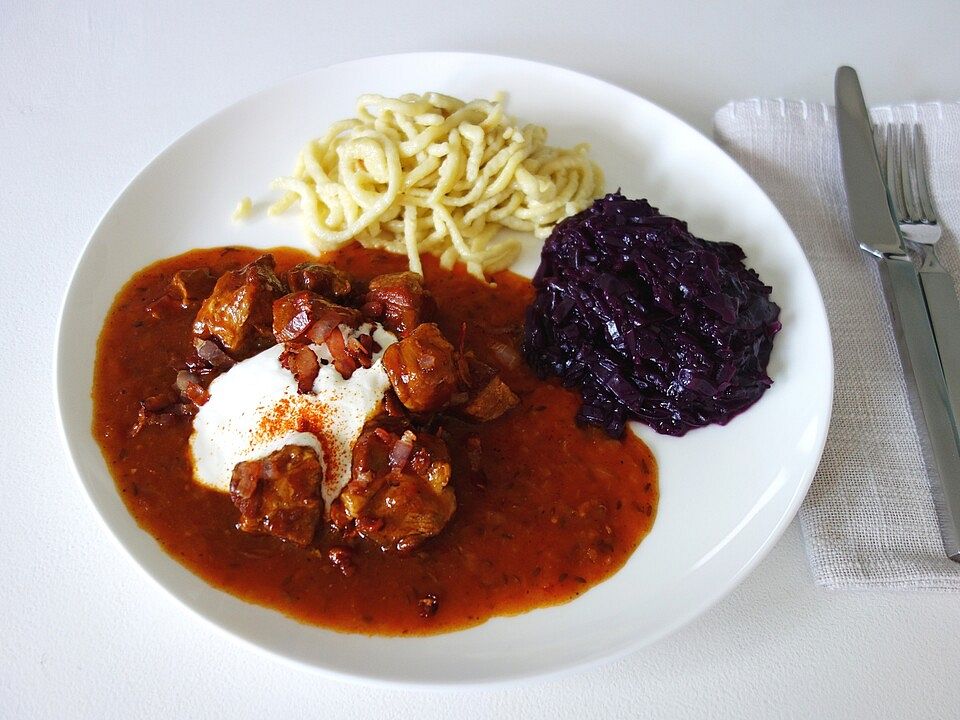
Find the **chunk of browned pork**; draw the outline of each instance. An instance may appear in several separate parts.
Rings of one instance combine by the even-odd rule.
[[[413,412],[433,412],[445,409],[458,387],[454,348],[443,336],[437,325],[430,323],[418,325],[406,338],[389,346],[383,354],[383,365],[396,395],[403,405]]]
[[[174,275],[170,282],[169,291],[179,302],[185,308],[196,302],[202,301],[210,295],[216,283],[216,279],[210,272],[208,268],[203,267],[178,271]]]
[[[456,508],[455,494],[449,484],[451,473],[449,454],[443,440],[423,432],[415,433],[402,421],[381,418],[368,425],[354,446],[351,479],[338,498],[347,516],[355,520],[357,532],[386,550],[409,552],[440,532],[452,516]]]
[[[263,458],[238,463],[233,470],[230,488],[231,497],[241,514],[238,528],[246,532],[272,535],[305,547],[312,541],[323,510],[323,503],[319,491],[322,478],[322,465],[314,448],[295,445],[287,445]]]
[[[280,365],[292,373],[297,383],[298,394],[304,394],[312,392],[315,381],[319,374],[320,368],[319,360],[311,346],[292,343],[287,343],[278,358]]]
[[[355,327],[360,323],[361,317],[358,310],[337,305],[310,291],[298,291],[279,298],[273,302],[273,333],[277,343],[311,341],[320,344],[324,342],[332,330],[342,324]]]
[[[463,398],[457,409],[460,414],[472,420],[486,422],[496,419],[519,404],[519,398],[502,380],[495,368],[481,361],[470,351],[458,353],[456,369],[462,392],[458,396]]]
[[[193,416],[196,412],[197,404],[189,400],[183,401],[173,392],[168,390],[141,400],[137,420],[128,432],[131,437],[138,435],[146,426],[164,426],[181,419]]]
[[[496,419],[520,403],[518,398],[497,374],[469,399],[462,409],[463,413],[475,420],[482,422],[486,422]]]
[[[295,292],[304,290],[313,292],[329,300],[342,301],[349,297],[353,289],[353,282],[348,274],[330,265],[307,262],[299,264],[288,270],[285,277],[291,292]]]
[[[195,319],[193,331],[200,338],[216,338],[222,347],[236,359],[247,357],[274,343],[272,328],[273,313],[272,309],[274,300],[284,294],[284,287],[274,273],[274,258],[270,255],[264,255],[241,269],[227,272],[220,276],[212,292],[202,305]]]
[[[160,318],[171,313],[176,309],[187,309],[208,297],[216,282],[216,278],[211,274],[208,268],[202,267],[177,271],[173,276],[164,293],[146,306],[145,311],[154,318]]]
[[[410,272],[398,272],[379,276],[370,281],[364,309],[370,318],[381,321],[384,326],[404,338],[424,321],[429,319],[435,306],[432,297],[424,287],[422,277],[418,274]]]

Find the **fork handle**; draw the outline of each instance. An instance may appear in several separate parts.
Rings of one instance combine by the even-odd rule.
[[[953,279],[945,269],[937,263],[936,267],[925,267],[920,271],[919,276],[942,367],[950,404],[955,418],[960,418],[960,300],[957,295]]]
[[[933,480],[934,500],[946,555],[960,563],[960,449],[956,424],[950,405],[931,321],[917,270],[906,255],[882,257],[878,263],[885,296],[889,305],[897,346],[903,363],[910,407],[917,422],[923,453]]]

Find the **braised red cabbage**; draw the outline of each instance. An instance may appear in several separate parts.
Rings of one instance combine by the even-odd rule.
[[[526,315],[523,348],[526,359],[541,377],[557,374],[565,386],[578,388],[583,400],[576,420],[602,428],[612,437],[622,437],[627,420],[636,419],[665,434],[678,435],[713,422],[723,425],[756,402],[772,382],[766,371],[775,335],[780,329],[779,307],[769,299],[771,288],[743,264],[744,252],[736,244],[705,241],[689,233],[686,222],[662,215],[645,200],[628,199],[618,192],[599,199],[590,207],[558,224],[543,247],[539,269],[533,281],[537,294]]]

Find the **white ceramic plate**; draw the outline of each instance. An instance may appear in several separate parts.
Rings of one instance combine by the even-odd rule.
[[[234,635],[281,656],[341,676],[392,684],[447,684],[500,682],[562,671],[618,656],[656,640],[691,620],[735,587],[766,553],[795,514],[819,461],[828,425],[832,394],[832,357],[825,311],[811,271],[786,222],[754,182],[711,142],[667,112],[626,91],[584,75],[533,62],[473,54],[431,53],[371,58],[317,70],[250,97],[207,120],[168,147],[129,184],[100,222],[78,263],[64,303],[59,329],[55,376],[63,434],[82,483],[110,531],[143,569],[182,603]],[[754,407],[725,427],[701,428],[678,440],[638,428],[659,462],[661,498],[655,527],[622,570],[571,603],[498,619],[474,628],[441,636],[407,639],[346,635],[298,623],[274,611],[246,603],[210,586],[168,556],[126,511],[91,432],[91,388],[96,338],[113,297],[130,275],[150,262],[194,247],[239,244],[265,247],[301,244],[297,220],[262,219],[238,227],[228,220],[236,201],[245,194],[265,202],[271,178],[288,172],[300,147],[334,120],[352,115],[356,96],[366,91],[392,95],[431,89],[469,99],[507,90],[511,114],[547,127],[554,145],[589,141],[611,189],[620,186],[628,196],[645,196],[665,212],[687,219],[695,235],[739,243],[783,309],[783,330],[776,340],[769,370],[776,383]],[[532,240],[515,270],[530,275],[536,267],[540,245]]]

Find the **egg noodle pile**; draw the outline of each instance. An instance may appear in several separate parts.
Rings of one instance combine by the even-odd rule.
[[[467,102],[437,93],[389,98],[369,93],[358,98],[357,117],[334,123],[321,138],[310,141],[300,154],[293,175],[276,179],[272,186],[286,192],[268,211],[272,216],[298,206],[313,245],[321,252],[338,249],[352,242],[407,255],[411,271],[421,273],[420,252],[435,254],[446,269],[459,260],[478,278],[508,267],[519,254],[520,241],[495,237],[502,228],[531,233],[545,239],[558,221],[587,207],[602,190],[602,173],[588,157],[585,143],[568,149],[546,146],[547,130],[537,125],[518,126],[504,111],[503,97]]]

